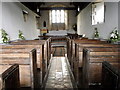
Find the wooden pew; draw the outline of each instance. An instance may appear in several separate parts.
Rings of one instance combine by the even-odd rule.
[[[71,39],[67,37],[66,39],[66,43],[67,55],[68,60],[71,60],[69,58],[70,54],[69,50],[70,52],[69,48],[70,50],[70,41]],[[69,62],[70,62],[71,61],[69,61]]]
[[[0,90],[14,89],[20,89],[20,85],[19,74],[19,65],[17,64],[13,64],[15,65],[0,65]]]
[[[115,63],[109,64],[111,63],[105,61],[103,62],[102,63],[102,79],[101,88],[105,90],[106,89],[116,90],[120,89],[120,63]]]
[[[25,44],[30,45],[44,45],[44,60],[46,60],[46,65],[49,65],[49,63],[51,56],[51,38],[46,39],[48,40],[20,40],[11,42],[10,44],[16,45],[20,44],[21,45],[27,45]]]
[[[48,56],[47,54],[48,57],[47,62],[47,67],[49,65],[51,57],[51,37],[47,39],[47,52]]]
[[[94,39],[81,38],[79,39],[67,39],[67,55],[69,62],[71,66],[71,70],[72,70],[76,80],[80,80],[78,78],[79,75],[75,73],[78,73],[78,69],[79,68],[75,67],[79,65],[79,63],[78,59],[75,59],[79,57],[76,57],[80,55],[77,55],[77,51],[78,49],[75,44],[97,44],[95,43],[100,44],[107,44],[107,41],[102,41]],[[79,83],[78,81],[77,83]]]
[[[6,45],[8,46],[4,45],[2,47],[4,50],[6,48],[11,50],[11,53],[13,50],[13,52],[17,49],[26,49],[23,51],[28,50],[30,50],[34,48],[37,49],[37,68],[38,74],[40,78],[39,80],[41,81],[39,82],[41,87],[42,84],[45,76],[46,70],[45,71],[46,67],[46,66],[44,58],[44,45],[26,45],[28,44],[22,45],[24,44],[20,45],[14,44],[16,45]]]
[[[51,38],[51,42],[53,42],[56,41],[54,42],[59,41],[66,41],[66,36],[54,36],[52,37]]]
[[[70,63],[72,64],[73,73],[76,81],[78,84],[79,85],[83,86],[82,85],[82,68],[83,64],[82,66],[82,61],[83,59],[82,58],[83,54],[82,56],[83,48],[86,47],[90,47],[88,48],[93,47],[117,47],[115,48],[120,47],[120,45],[116,45],[108,44],[107,41],[94,40],[88,39],[78,40],[80,39],[71,40],[71,39],[69,40],[67,46],[70,47],[66,50],[68,50],[68,57],[69,61],[71,61]],[[71,44],[70,40],[72,41],[73,44]],[[77,43],[78,45],[79,43],[79,49],[78,47]],[[73,59],[75,61],[72,62]],[[69,54],[70,51],[71,54]]]
[[[37,59],[38,57],[37,62],[37,68],[40,68],[41,72],[41,84],[44,80],[44,78],[47,71],[48,66],[50,61],[51,55],[51,47],[50,49],[51,46],[50,41],[51,43],[50,39],[46,40],[20,40],[15,42],[11,42],[12,45],[25,45],[22,47],[28,48],[28,46],[31,46],[31,48],[36,48],[37,50]]]
[[[94,39],[84,39],[80,38],[82,39],[69,39],[69,43],[68,41],[67,46],[70,48],[66,50],[68,50],[68,54],[67,52],[68,56],[67,56],[71,65],[71,69],[73,65],[72,66],[73,62],[72,64],[73,61],[71,60],[74,60],[76,50],[75,52],[75,43],[80,44],[93,44],[91,43],[96,44],[94,43],[101,44],[106,44],[108,42],[106,41],[102,41]]]
[[[70,60],[72,71],[73,69],[73,63],[74,61],[72,60],[75,60],[75,56],[76,52],[77,49],[75,44],[106,44],[107,42],[106,41],[102,41],[93,39],[74,39],[76,40],[72,40],[71,43],[71,49],[70,50],[72,51],[68,51],[72,54],[70,56]]]
[[[38,88],[39,86],[39,80],[37,76],[37,62],[36,49],[31,49],[33,50],[26,48],[25,48],[20,45],[20,47],[17,45],[2,45],[2,49],[0,49],[0,55],[1,59],[0,60],[0,64],[7,65],[5,64],[11,65],[15,64],[19,64],[20,70],[19,68],[20,72],[20,87],[27,88],[33,88],[31,89]]]
[[[102,69],[102,62],[105,61],[109,61],[109,63],[119,63],[120,61],[120,57],[118,56],[120,53],[120,48],[108,47],[109,48],[105,47],[100,47],[98,48],[84,48],[83,51],[83,85],[85,88],[89,88],[89,86],[96,85],[100,85],[101,83],[101,79],[102,79],[101,75]]]
[[[71,39],[75,39],[80,37],[78,36],[80,35],[76,34],[67,33],[67,36]]]
[[[46,39],[48,40],[20,40],[16,42],[14,42],[10,43],[15,45],[16,44],[23,44],[23,45],[27,44],[28,46],[28,44],[33,45],[44,45],[44,58],[48,63],[46,64],[49,64],[49,61],[51,57],[51,38]]]
[[[79,43],[81,44],[78,43],[76,44],[75,45],[76,50],[75,48],[76,51],[75,52],[76,55],[75,56],[76,60],[80,61],[79,62],[79,67],[82,67],[82,63],[83,59],[82,60],[83,53],[83,49],[86,48],[100,47],[113,47],[117,48],[120,47],[120,45],[110,44],[98,44],[100,43],[96,44],[83,44]]]
[[[75,52],[76,50],[73,64],[73,73],[75,78],[78,85],[78,86],[82,86],[82,75],[83,61],[83,49],[86,48],[100,47],[105,47],[103,48],[107,47],[105,48],[112,47],[116,47],[116,48],[120,47],[120,45],[110,44],[105,44],[107,43],[103,44],[82,44],[76,43],[75,46]]]

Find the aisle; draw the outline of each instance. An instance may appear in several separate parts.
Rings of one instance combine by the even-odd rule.
[[[52,57],[51,61],[51,65],[49,73],[48,78],[45,89],[46,89],[46,90],[51,88],[54,89],[52,88],[59,89],[64,89],[62,90],[67,89],[72,89],[73,88],[72,83],[70,77],[70,76],[67,65],[65,58],[66,57]]]
[[[65,55],[65,48],[63,47],[53,47],[52,49],[53,57],[64,57]]]

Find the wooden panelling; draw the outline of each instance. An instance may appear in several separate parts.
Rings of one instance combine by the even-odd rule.
[[[118,90],[120,87],[120,69],[119,71],[120,67],[120,63],[117,63],[111,64],[108,62],[104,61],[102,64],[102,84],[101,82],[102,87],[101,85],[102,89],[108,89],[108,88],[112,90]]]
[[[24,51],[23,53],[24,49],[19,48],[18,49],[19,45],[2,45],[2,49],[0,49],[1,53],[0,54],[1,57],[0,62],[1,60],[0,64],[4,65],[8,64],[7,65],[19,64],[20,72],[19,71],[20,77],[20,87],[26,87],[37,88],[38,86],[38,82],[37,80],[41,80],[39,79],[36,80],[37,77],[37,62],[36,53],[36,49],[29,50],[28,48],[28,52],[26,47],[25,53]],[[16,52],[14,53],[10,53],[10,47],[12,51],[13,48],[15,50],[12,52]],[[5,49],[5,52],[9,52],[8,53],[4,53],[2,55],[2,52],[4,52]],[[22,60],[20,63],[20,58],[22,58]],[[17,50],[16,48],[17,47]]]
[[[0,90],[4,90],[13,89],[20,89],[20,85],[19,74],[19,65],[17,64],[13,64],[15,65],[0,65]]]
[[[104,48],[84,48],[83,53],[83,77],[84,75],[83,79],[83,83],[85,87],[89,87],[89,85],[99,85],[101,82],[102,77],[101,79],[102,71],[101,72],[102,68],[102,63],[103,61],[107,61],[108,59],[109,63],[120,63],[120,61],[117,60],[120,60],[120,57],[117,56],[120,54],[120,51],[119,50],[120,48],[114,48],[112,47],[113,48],[107,47],[109,48],[105,47],[107,48],[102,49]],[[111,55],[116,55],[113,57],[111,57]],[[112,61],[115,60],[114,62]],[[94,57],[94,61],[93,59]]]

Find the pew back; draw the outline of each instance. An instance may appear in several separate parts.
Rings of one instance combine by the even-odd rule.
[[[120,67],[120,63],[117,63],[111,64],[108,62],[104,61],[103,63],[102,61],[102,83],[101,83],[103,90],[105,88],[109,88],[113,90],[118,90],[120,87],[120,69],[119,71]]]
[[[108,47],[112,47],[116,48],[120,47],[120,45],[110,44],[76,44],[76,49],[75,54],[77,55],[75,55],[77,60],[79,61],[79,67],[82,67],[82,63],[83,59],[82,60],[83,54],[83,49],[86,48],[90,48],[99,47],[97,48],[102,47],[106,48],[105,47],[107,48]]]
[[[23,87],[29,87],[33,88],[38,87],[37,74],[37,68],[36,55],[36,51],[34,48],[33,50],[29,49],[25,49],[24,47],[20,46],[21,47],[14,45],[2,45],[2,49],[0,49],[0,58],[1,56],[0,64],[7,65],[5,64],[11,65],[15,64],[19,64],[20,70],[20,86]]]
[[[20,87],[19,73],[19,65],[17,64],[13,64],[15,65],[0,65],[0,90],[6,89],[4,90],[12,88],[17,89],[21,88]]]
[[[40,49],[42,53],[41,52],[42,56],[41,54],[42,58],[41,56],[40,59],[37,60],[41,60],[39,61],[38,62],[38,68],[40,68],[39,62],[42,61],[45,60],[46,69],[48,68],[46,67],[50,64],[49,63],[51,56],[51,46],[50,41],[51,43],[51,38],[46,39],[48,40],[20,40],[11,42],[10,44],[15,45],[32,45],[36,47],[36,45],[42,45],[42,48]],[[38,51],[38,50],[37,49],[37,51]],[[43,53],[44,53],[44,54],[43,55]],[[38,56],[38,58],[39,58],[39,57]],[[43,59],[43,60],[42,60],[42,59]]]
[[[75,50],[75,44],[107,44],[107,41],[102,41],[94,39],[69,39],[69,43],[68,41],[67,46],[69,47],[68,52],[68,58],[71,64],[72,62],[73,58],[74,59],[76,51],[75,52],[76,48]],[[70,53],[69,54],[69,52],[70,52]]]
[[[120,48],[108,47],[109,48],[105,47],[101,47],[97,48],[84,48],[83,51],[83,77],[84,75],[83,80],[83,84],[85,87],[89,87],[89,85],[97,85],[101,84],[101,81],[102,77],[101,79],[102,66],[102,62],[105,61],[109,61],[111,63],[120,63],[120,58],[119,56],[120,52]]]
[[[50,41],[51,43],[51,38],[50,38],[46,40],[20,40],[15,42],[11,42],[10,44],[15,45],[23,45],[23,47],[27,48],[31,46],[31,48],[36,48],[37,50],[37,68],[40,68],[41,72],[41,77],[40,75],[41,79],[41,84],[44,80],[45,74],[47,71],[48,66],[50,61],[51,55],[51,46]]]
[[[105,47],[103,48],[107,47],[105,48],[112,47],[116,48],[120,47],[120,45],[110,44],[104,43],[106,44],[92,44],[94,43],[90,44],[80,44],[82,43],[78,44],[80,43],[75,43],[75,47],[74,50],[75,48],[74,52],[73,56],[74,54],[73,59],[74,57],[73,62],[73,67],[72,65],[73,69],[73,73],[77,83],[78,83],[78,87],[79,86],[81,85],[82,87],[82,75],[83,61],[83,49],[86,48],[90,48],[99,47],[97,48],[101,47]]]

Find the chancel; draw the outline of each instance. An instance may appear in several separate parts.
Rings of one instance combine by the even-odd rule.
[[[11,89],[28,90],[37,90],[45,89],[43,90],[56,89],[68,90],[81,89],[98,89],[102,90],[105,89],[120,90],[120,28],[120,0],[110,1],[112,0],[4,0],[0,1],[0,2],[0,89],[3,90]]]

